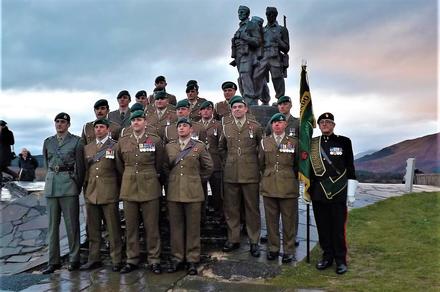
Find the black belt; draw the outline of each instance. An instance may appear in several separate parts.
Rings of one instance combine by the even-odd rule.
[[[58,166],[50,167],[51,172],[52,171],[57,172],[61,172],[74,171],[74,167],[72,166],[60,166],[56,165]]]

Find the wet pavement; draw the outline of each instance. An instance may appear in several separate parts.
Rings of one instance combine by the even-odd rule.
[[[103,255],[104,267],[92,271],[82,272],[68,272],[65,266],[60,270],[49,276],[41,274],[40,269],[47,261],[47,248],[46,244],[47,224],[47,217],[45,211],[46,201],[36,185],[24,186],[33,191],[29,195],[23,196],[12,194],[1,194],[0,210],[1,214],[0,229],[1,258],[0,267],[0,291],[166,291],[288,291],[265,285],[264,279],[273,277],[281,272],[281,258],[277,261],[267,261],[265,251],[266,245],[261,244],[262,255],[258,258],[252,257],[249,253],[249,247],[243,235],[240,249],[230,253],[221,252],[219,248],[203,246],[203,261],[199,268],[199,276],[189,276],[183,271],[171,274],[164,273],[160,275],[155,275],[143,267],[127,275],[112,272],[107,253]],[[357,199],[350,209],[363,207],[394,196],[399,196],[405,193],[404,185],[398,184],[360,184]],[[298,238],[300,243],[296,250],[296,257],[298,261],[304,260],[306,253],[306,204],[299,202],[300,209]],[[311,209],[311,242],[310,249],[317,244],[317,233]],[[64,225],[60,223],[62,254],[68,253],[67,239],[65,235]],[[439,187],[416,185],[413,191],[418,192],[440,191]],[[85,239],[83,207],[81,210],[81,218],[82,240]],[[265,225],[262,221],[262,234],[265,234]],[[83,250],[82,259],[85,260],[87,256]],[[295,266],[298,262],[294,262],[287,265]]]

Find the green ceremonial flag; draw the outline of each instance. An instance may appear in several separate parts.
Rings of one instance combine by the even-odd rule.
[[[309,158],[310,154],[310,148],[313,130],[316,126],[316,121],[313,112],[311,96],[307,76],[306,67],[304,64],[302,67],[300,85],[300,120],[299,143],[299,181],[304,183],[303,195],[304,201],[310,202],[311,198],[309,193],[310,183],[310,176],[311,166]]]

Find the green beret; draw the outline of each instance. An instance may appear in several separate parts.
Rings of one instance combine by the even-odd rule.
[[[286,118],[284,114],[280,113],[277,113],[275,114],[271,117],[270,122],[271,124],[275,122],[282,121],[286,121]]]
[[[130,112],[134,113],[133,112],[141,110],[142,112],[144,109],[144,105],[141,103],[137,103],[139,102],[135,103],[131,106],[130,111]]]
[[[58,119],[63,119],[70,123],[70,116],[66,113],[62,112],[58,114],[57,114],[54,120],[55,122]]]
[[[201,104],[200,109],[208,108],[209,107],[213,108],[214,106],[214,104],[210,101],[207,100],[205,101]]]
[[[279,97],[279,98],[277,102],[278,105],[284,102],[290,102],[291,104],[291,98],[288,96],[283,96]]]
[[[326,112],[327,113],[322,113],[324,114],[320,115],[317,122],[319,123],[320,121],[324,119],[329,120],[335,121],[334,120],[334,115],[332,113]]]
[[[145,118],[145,114],[143,110],[137,110],[132,112],[131,111],[130,120],[132,120],[136,118]]]
[[[128,91],[127,90],[123,90],[119,92],[117,96],[117,99],[119,99],[123,96],[126,95],[130,98],[128,99],[131,99],[131,97]]]
[[[229,88],[231,88],[237,90],[237,86],[234,82],[230,81],[227,81],[223,83],[221,87],[222,89],[223,90]]]
[[[175,126],[179,126],[179,124],[183,123],[190,124],[188,125],[192,126],[192,124],[190,120],[190,119],[182,117],[183,118],[179,118],[177,122],[177,125]]]
[[[104,118],[99,118],[101,119],[98,119],[93,122],[93,126],[95,127],[96,125],[101,124],[106,125],[108,128],[110,124],[108,119]]]
[[[145,96],[146,98],[147,94],[145,90],[141,90],[137,92],[135,96],[137,98],[142,97],[140,96]]]
[[[234,96],[230,99],[229,104],[232,108],[233,104],[238,103],[236,102],[242,103],[246,105],[245,101],[244,101],[243,97],[236,95],[238,96]]]
[[[161,91],[155,91],[154,94],[154,98],[155,100],[168,98],[168,97],[167,93],[163,90],[159,90]]]
[[[190,108],[190,104],[188,100],[186,99],[182,100],[181,100],[177,102],[176,107],[176,111],[179,108],[183,107]]]
[[[96,101],[94,105],[94,109],[96,109],[102,106],[106,106],[108,110],[109,106],[108,101],[105,99],[101,99],[97,101]]]

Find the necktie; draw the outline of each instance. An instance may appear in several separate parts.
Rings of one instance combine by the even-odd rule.
[[[163,112],[162,111],[158,111],[158,117],[160,120],[163,114]]]
[[[125,117],[125,112],[121,112],[120,117],[121,117],[121,121],[123,121]]]
[[[181,142],[180,145],[181,150],[184,150],[185,146],[185,143]]]
[[[58,145],[61,145],[63,142],[63,138],[61,137],[57,137],[58,143]]]
[[[282,141],[281,136],[276,136],[276,142],[278,147],[281,143],[281,139]]]
[[[102,142],[98,142],[97,147],[99,149],[102,147],[103,143]]]
[[[242,125],[241,121],[237,121],[237,125],[241,130]]]

